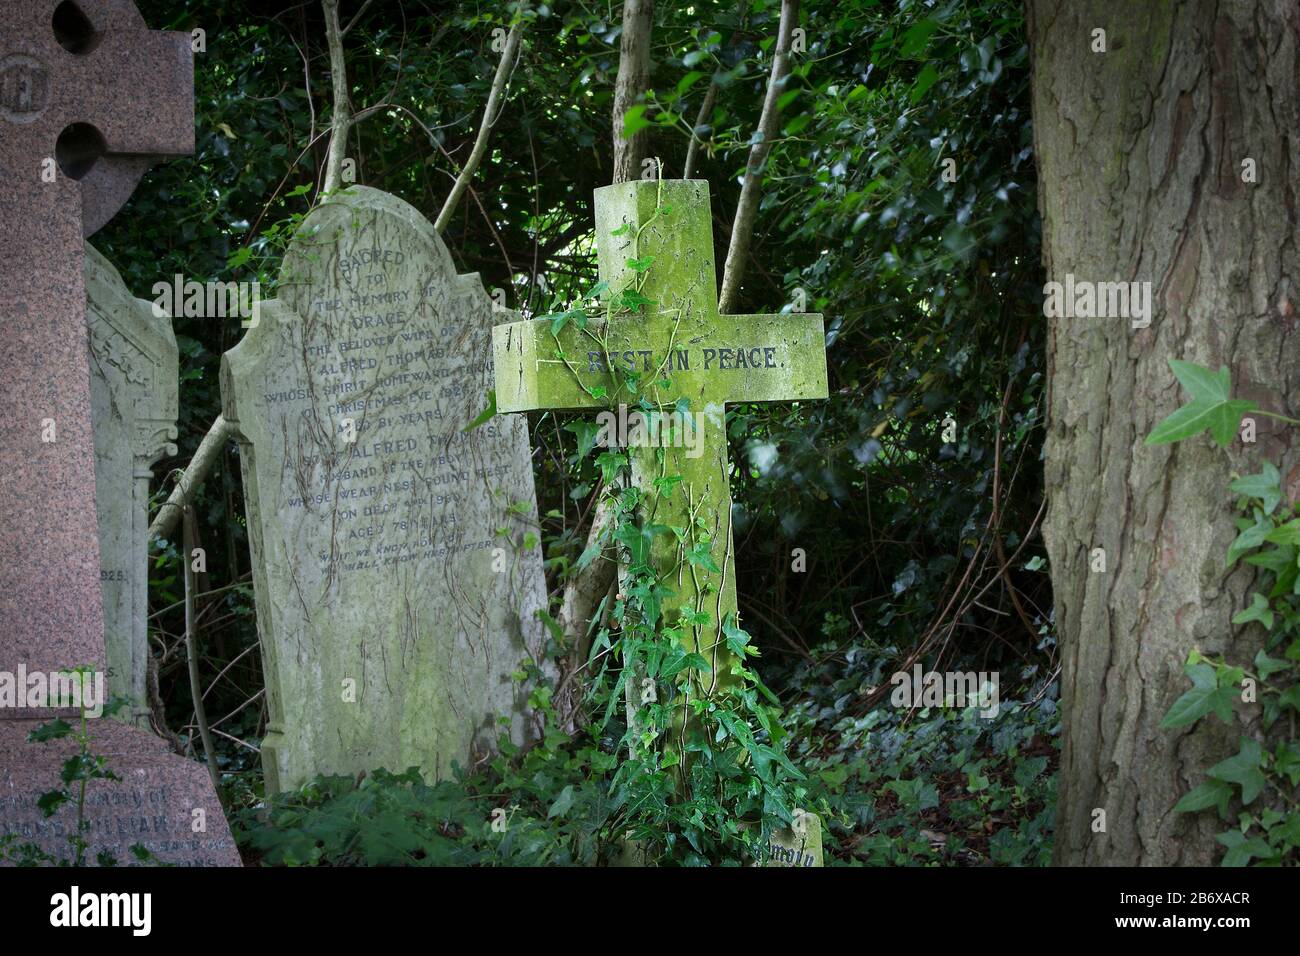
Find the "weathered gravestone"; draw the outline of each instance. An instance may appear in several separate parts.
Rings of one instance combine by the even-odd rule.
[[[493,751],[505,716],[517,741],[525,737],[529,689],[512,675],[542,656],[546,634],[535,614],[546,602],[528,440],[523,421],[495,419],[471,429],[491,387],[490,328],[497,316],[476,275],[458,276],[441,238],[416,210],[392,195],[356,186],[332,197],[306,217],[285,258],[277,301],[261,302],[259,322],[222,361],[224,415],[238,431],[270,721],[262,751],[267,789],[294,788],[317,774],[418,766],[431,778]]]
[[[824,865],[823,857],[821,821],[818,815],[796,810],[792,826],[774,830],[764,851],[761,865],[776,868],[819,867]]]
[[[717,690],[724,692],[736,682],[722,628],[737,618],[725,404],[827,398],[823,323],[821,315],[719,315],[707,182],[642,180],[602,187],[594,192],[599,276],[614,294],[640,280],[640,294],[650,301],[643,314],[592,318],[583,329],[569,321],[555,334],[552,320],[542,319],[497,326],[493,331],[498,411],[635,407],[644,396],[663,413],[674,414],[682,401],[696,423],[675,445],[629,444],[632,480],[658,525],[705,531],[688,545],[705,545],[712,562],[692,561],[691,574],[680,574],[682,544],[670,533],[651,539],[649,562],[674,592],[663,600],[662,619],[681,630],[684,647],[710,660]],[[681,611],[701,612],[708,623],[685,624]],[[656,484],[656,477],[681,475],[681,483],[667,487]],[[636,378],[636,391],[629,386],[627,373]],[[643,274],[634,267],[651,263]]]
[[[7,424],[0,432],[0,456],[6,463],[0,515],[0,835],[14,835],[49,852],[67,854],[64,836],[74,829],[74,808],[67,803],[49,820],[36,807],[40,796],[59,787],[59,769],[76,748],[71,739],[31,744],[27,736],[51,711],[28,697],[30,678],[87,666],[102,674],[106,661],[97,527],[83,241],[119,209],[151,162],[162,156],[185,154],[193,149],[192,63],[188,35],[149,31],[129,0],[85,0],[79,3],[36,0],[7,6],[0,26],[0,278],[9,300],[0,341],[0,412]],[[91,723],[91,751],[104,756],[121,781],[92,781],[86,792],[92,856],[103,848],[126,861],[125,845],[141,841],[167,863],[239,863],[205,768],[169,753],[162,740],[116,721]]]
[[[146,729],[149,725],[148,674],[148,498],[153,464],[164,455],[175,455],[176,421],[178,409],[178,350],[170,316],[156,316],[152,302],[132,296],[112,264],[87,242],[85,270],[101,570],[107,662],[107,684],[110,694],[127,697],[130,705],[115,716]]]

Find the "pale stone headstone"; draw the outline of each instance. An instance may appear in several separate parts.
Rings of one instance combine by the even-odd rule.
[[[129,697],[130,705],[115,716],[148,729],[150,708],[147,694],[148,644],[148,503],[153,464],[162,457],[176,454],[178,395],[178,350],[170,316],[156,316],[152,302],[132,296],[112,264],[86,243],[86,287],[101,570],[109,693]]]
[[[516,742],[527,734],[529,685],[514,678],[530,661],[541,661],[547,632],[534,613],[546,605],[528,438],[523,420],[496,418],[466,430],[485,407],[492,384],[490,348],[492,323],[519,318],[507,310],[496,311],[476,275],[458,276],[443,242],[426,219],[402,200],[373,189],[354,186],[330,198],[307,217],[284,259],[278,300],[262,302],[257,323],[222,361],[224,414],[239,434],[259,631],[266,675],[269,722],[262,753],[268,792],[296,787],[317,774],[419,767],[431,779],[493,751],[506,716]]]

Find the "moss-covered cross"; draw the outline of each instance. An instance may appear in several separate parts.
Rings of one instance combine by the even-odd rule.
[[[611,409],[626,406],[628,448],[632,479],[654,524],[687,533],[651,535],[649,561],[672,594],[661,603],[664,620],[675,627],[684,613],[694,623],[681,629],[686,649],[709,660],[720,691],[734,683],[723,627],[737,618],[728,451],[723,407],[728,403],[816,399],[828,397],[822,316],[813,314],[719,315],[707,181],[639,181],[616,184],[595,190],[596,235],[602,294],[608,298],[633,287],[646,301],[637,314],[625,310],[587,321],[542,319],[499,325],[493,330],[497,411]],[[640,430],[647,444],[636,445],[636,411],[643,415]]]

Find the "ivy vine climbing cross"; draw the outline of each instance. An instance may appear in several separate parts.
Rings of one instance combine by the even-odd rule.
[[[686,651],[707,660],[711,690],[724,690],[734,682],[731,664],[745,644],[738,632],[725,404],[819,399],[828,397],[822,316],[814,314],[720,315],[718,309],[707,181],[638,181],[619,183],[594,191],[600,281],[593,293],[604,297],[604,312],[589,319],[585,308],[542,319],[499,325],[493,330],[497,411],[616,409],[641,516],[640,534],[619,537],[631,563],[651,567],[660,585],[649,598],[665,625],[676,630]]]

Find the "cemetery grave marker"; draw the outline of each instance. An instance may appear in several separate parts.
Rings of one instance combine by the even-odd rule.
[[[174,456],[178,408],[178,349],[170,317],[155,315],[152,302],[132,296],[112,264],[87,242],[85,276],[90,349],[91,380],[101,571],[109,693],[129,697],[130,705],[115,716],[147,730],[149,726],[148,673],[148,505],[152,465],[163,456]]]
[[[0,231],[0,276],[15,304],[6,316],[0,359],[7,371],[0,386],[0,404],[10,425],[0,431],[0,454],[9,463],[6,494],[0,496],[0,669],[13,670],[20,661],[31,671],[104,663],[85,308],[83,236],[91,235],[124,203],[148,165],[158,157],[191,153],[193,146],[193,83],[187,35],[149,31],[130,2],[103,0],[59,4],[49,1],[8,5],[0,37],[0,200],[5,228]]]
[[[454,760],[464,766],[495,750],[501,716],[512,717],[511,736],[521,743],[527,729],[529,686],[512,676],[542,657],[547,635],[535,612],[546,607],[529,444],[523,420],[494,418],[472,429],[491,386],[490,327],[498,315],[476,275],[459,275],[440,237],[423,215],[397,197],[358,185],[331,196],[304,220],[283,262],[278,300],[261,302],[259,322],[222,361],[224,416],[240,434],[243,475],[270,720],[262,751],[268,792],[296,787],[318,774],[421,767],[428,778],[446,776]]]
[[[725,403],[820,399],[828,396],[822,316],[815,314],[719,315],[707,181],[636,180],[599,188],[594,193],[599,276],[611,295],[641,281],[639,293],[649,301],[643,314],[591,318],[583,329],[570,320],[555,333],[553,319],[541,319],[496,326],[493,331],[498,411],[606,409],[620,403],[636,405],[644,394],[660,409],[688,408],[704,435],[666,447],[628,444],[632,478],[658,525],[692,530],[702,517],[708,537],[680,543],[672,533],[652,536],[649,562],[661,578],[670,577],[673,594],[663,601],[662,619],[676,625],[681,611],[704,611],[709,623],[682,626],[683,646],[710,661],[718,690],[734,685],[723,627],[737,619]],[[707,549],[711,562],[692,562],[691,574],[678,574],[686,544]],[[680,476],[681,483],[666,489],[655,486],[658,476]],[[634,378],[636,391],[610,372]]]
[[[102,672],[106,660],[101,599],[83,241],[119,210],[148,166],[160,156],[188,154],[193,148],[193,77],[188,35],[149,31],[130,0],[36,1],[7,5],[0,32],[0,279],[12,303],[5,315],[0,355],[7,372],[0,381],[0,452],[7,464],[0,504],[0,688],[16,693],[19,674],[55,674],[82,666]],[[101,848],[128,863],[127,845],[140,841],[165,863],[238,864],[238,856],[205,768],[170,753],[162,739],[115,721],[92,723],[92,752],[106,756],[119,781],[92,780],[86,790],[92,859]],[[59,769],[76,748],[70,739],[31,744],[27,738],[48,708],[0,706],[0,835],[11,834],[53,853],[67,854],[66,835],[75,830],[75,809],[67,803],[47,820],[36,806],[41,794],[59,787]]]

